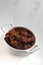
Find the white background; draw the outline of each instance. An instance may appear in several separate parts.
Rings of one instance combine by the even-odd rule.
[[[17,25],[22,26],[23,26],[27,27],[33,31],[36,37],[37,45],[38,45],[40,49],[30,55],[23,57],[21,56],[17,56],[11,53],[10,52],[8,48],[6,48],[5,41],[4,43],[2,31],[0,30],[0,65],[43,65],[43,0],[0,0],[0,29],[1,27],[3,24],[8,24],[11,20],[13,22],[15,26],[19,26]]]

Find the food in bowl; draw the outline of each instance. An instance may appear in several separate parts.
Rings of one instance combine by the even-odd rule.
[[[23,50],[25,50],[31,48],[35,43],[35,37],[33,33],[28,29],[23,27],[15,27],[10,30],[5,34],[5,38],[4,38],[7,43],[8,44],[12,47],[16,49]]]

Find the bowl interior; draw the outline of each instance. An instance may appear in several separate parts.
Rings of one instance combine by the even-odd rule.
[[[32,48],[34,45],[36,40],[35,36],[32,31],[24,27],[15,27],[10,30],[5,34],[5,38],[4,38],[8,45],[15,49],[20,50],[26,50]],[[13,39],[14,38],[16,39]]]

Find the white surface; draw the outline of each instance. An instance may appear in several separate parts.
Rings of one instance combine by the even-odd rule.
[[[11,0],[0,0],[0,27],[4,24],[8,24],[10,20],[11,21],[15,24],[16,27],[18,25],[27,27],[33,31],[36,37],[37,44],[40,48],[40,50],[38,50],[30,55],[23,57],[22,56],[20,57],[15,55],[11,53],[10,52],[8,49],[9,48],[6,48],[5,42],[3,40],[3,35],[0,29],[0,65],[43,65],[43,0],[38,1],[40,0],[17,0],[19,1],[15,0],[17,1]]]

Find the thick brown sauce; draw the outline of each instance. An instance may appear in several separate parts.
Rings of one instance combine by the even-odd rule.
[[[31,31],[26,28],[22,27],[16,27],[12,29],[5,34],[5,38],[4,38],[7,43],[12,47],[18,49],[23,50],[31,48],[35,43],[35,37]]]

